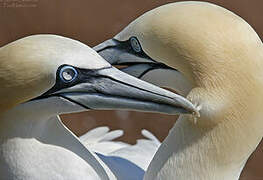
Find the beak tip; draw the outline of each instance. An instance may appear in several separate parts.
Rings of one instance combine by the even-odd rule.
[[[194,111],[192,114],[193,116],[199,118],[200,116],[200,112],[198,111]]]
[[[192,113],[193,116],[197,118],[201,117],[200,116],[201,105],[194,105],[194,106],[190,108],[192,109],[190,109]]]

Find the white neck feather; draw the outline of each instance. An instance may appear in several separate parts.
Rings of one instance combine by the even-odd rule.
[[[168,180],[172,179],[181,180],[223,180],[238,180],[241,172],[249,156],[253,152],[260,140],[259,138],[255,141],[254,145],[250,146],[248,144],[244,145],[247,139],[242,131],[229,127],[229,132],[225,131],[221,131],[221,127],[216,127],[212,129],[203,131],[198,128],[191,122],[187,118],[187,116],[181,116],[178,120],[175,125],[170,131],[168,136],[159,148],[145,174],[145,180],[160,180],[164,179]],[[230,139],[225,139],[227,135]],[[232,136],[228,136],[230,132]]]
[[[110,171],[96,155],[92,153],[80,142],[78,138],[67,129],[62,123],[60,119],[57,115],[58,111],[63,112],[63,106],[56,104],[57,109],[53,107],[48,108],[48,106],[44,103],[30,102],[14,108],[5,113],[0,115],[0,173],[2,177],[15,179],[16,176],[26,179],[40,178],[41,173],[46,174],[41,177],[43,179],[49,179],[53,174],[55,178],[61,171],[66,176],[71,177],[71,175],[77,179],[86,178],[90,175],[91,179],[110,179],[110,178],[114,179],[114,175]],[[66,167],[72,163],[78,172],[76,176],[74,171],[69,169],[65,171]],[[47,173],[44,171],[54,168],[54,175],[51,171]],[[55,101],[52,98],[47,101]],[[57,151],[57,155],[51,154]],[[65,163],[64,164],[60,164],[60,160]],[[52,102],[47,102],[48,104],[52,104]],[[86,172],[81,172],[82,169]],[[35,170],[38,173],[34,173]]]

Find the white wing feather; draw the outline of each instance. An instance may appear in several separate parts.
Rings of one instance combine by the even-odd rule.
[[[154,155],[159,147],[161,143],[160,142],[152,133],[147,130],[143,129],[145,130],[142,130],[142,135],[148,139],[139,139],[135,145],[132,145],[122,148],[110,153],[109,155],[112,156],[120,157],[126,159],[135,164],[141,168],[145,171],[146,171]]]
[[[143,179],[144,174],[151,161],[153,157],[160,145],[160,141],[150,132],[146,130],[142,130],[142,135],[147,139],[139,139],[135,145],[131,145],[126,143],[113,141],[117,138],[123,135],[123,131],[119,130],[109,131],[109,127],[99,127],[94,129],[93,129],[88,132],[80,137],[81,142],[90,150],[96,153],[99,158],[104,162],[116,177],[117,179],[134,180],[139,180]]]
[[[104,155],[107,155],[117,150],[125,147],[130,146],[129,144],[117,141],[112,141],[122,136],[123,135],[123,131],[121,130],[116,130],[110,131],[108,127],[97,127],[99,128],[95,128],[89,131],[85,134],[79,137],[81,142],[90,150],[94,152],[97,152]]]

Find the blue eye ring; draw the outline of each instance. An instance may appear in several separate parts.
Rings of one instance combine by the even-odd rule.
[[[65,66],[60,69],[59,76],[62,81],[66,83],[72,82],[73,81],[77,78],[78,74],[78,72],[74,67],[70,66],[66,65],[68,66]]]
[[[142,50],[141,46],[137,38],[135,37],[131,37],[130,40],[130,44],[132,48],[135,52],[140,53]]]

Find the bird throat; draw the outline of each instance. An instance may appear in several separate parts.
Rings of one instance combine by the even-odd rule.
[[[201,129],[193,123],[187,119],[187,116],[181,116],[177,121],[173,128],[170,130],[169,134],[158,150],[149,166],[145,175],[145,180],[156,179],[154,180],[168,179],[185,180],[183,179],[192,180],[238,180],[241,172],[247,160],[260,141],[257,139],[250,143],[254,145],[249,146],[243,142],[249,141],[256,138],[246,136],[240,131],[240,127],[236,128],[230,124],[223,124],[213,128],[214,129]]]

